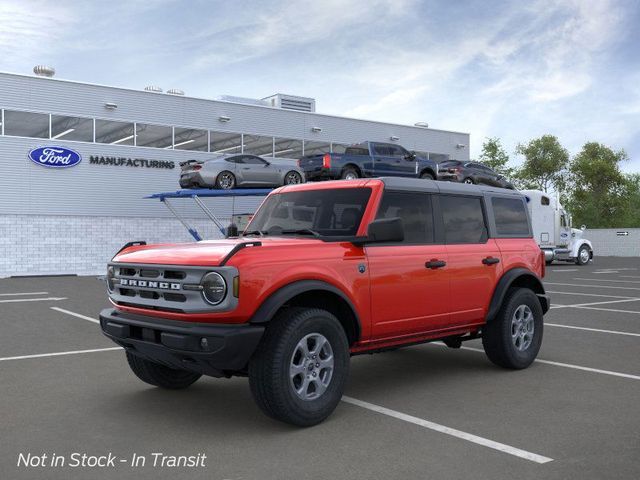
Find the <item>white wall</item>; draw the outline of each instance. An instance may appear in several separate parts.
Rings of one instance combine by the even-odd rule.
[[[594,250],[594,256],[607,256],[636,257],[640,256],[640,228],[620,228],[616,229],[586,229],[584,237],[592,242]],[[628,235],[617,235],[619,233],[628,232]]]

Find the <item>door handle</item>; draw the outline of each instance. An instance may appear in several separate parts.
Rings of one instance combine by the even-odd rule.
[[[491,265],[496,264],[500,262],[500,260],[499,258],[491,257],[487,257],[482,260],[483,265],[484,264],[487,265]]]
[[[425,263],[425,267],[431,269],[437,269],[446,266],[446,262],[445,261],[437,260],[431,260]]]

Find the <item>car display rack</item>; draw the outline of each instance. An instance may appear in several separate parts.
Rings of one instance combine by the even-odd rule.
[[[178,219],[196,241],[204,240],[199,232],[181,215],[172,204],[171,200],[176,199],[192,199],[195,203],[202,211],[216,226],[222,234],[226,236],[227,230],[222,223],[208,207],[203,203],[202,198],[215,198],[245,196],[266,196],[274,189],[236,189],[222,190],[200,189],[185,189],[177,191],[156,193],[149,195],[143,198],[154,199],[159,199],[173,215],[177,219]]]

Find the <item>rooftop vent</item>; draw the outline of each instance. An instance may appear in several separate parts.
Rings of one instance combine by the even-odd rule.
[[[47,77],[52,78],[55,74],[55,70],[53,67],[42,65],[38,65],[33,68],[33,70],[34,74],[38,76]]]
[[[146,91],[160,93],[163,91],[161,87],[157,86],[147,86],[143,89]]]
[[[270,106],[285,109],[306,112],[315,112],[315,99],[307,97],[302,97],[277,93],[278,94],[262,99],[268,102]]]
[[[183,90],[177,89],[170,89],[165,93],[172,95],[176,95],[181,96],[185,95],[185,92]]]

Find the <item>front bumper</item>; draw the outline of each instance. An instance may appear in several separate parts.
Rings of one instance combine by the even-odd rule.
[[[105,335],[130,353],[171,368],[185,370],[216,377],[227,376],[234,372],[241,372],[245,370],[249,360],[257,347],[264,332],[264,327],[244,324],[240,325],[205,324],[173,321],[121,312],[113,308],[102,310],[99,316],[101,329]]]

